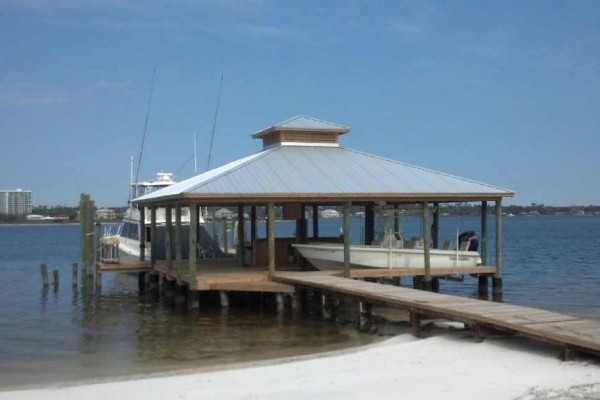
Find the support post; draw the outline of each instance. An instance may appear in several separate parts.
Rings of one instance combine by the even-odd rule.
[[[285,309],[285,302],[284,295],[281,293],[277,293],[275,294],[276,300],[276,311],[279,312],[283,312]]]
[[[422,336],[421,329],[421,314],[417,312],[413,311],[410,311],[410,316],[411,332],[415,337],[419,338]]]
[[[421,206],[422,206],[422,216],[424,252],[424,272],[423,289],[431,292],[432,286],[431,268],[430,249],[430,237],[429,214],[428,202],[423,202]]]
[[[497,199],[495,206],[495,228],[496,232],[495,245],[496,271],[495,275],[492,281],[493,289],[494,291],[498,292],[502,291],[502,210],[501,199]]]
[[[177,273],[181,274],[182,262],[182,232],[181,219],[182,213],[180,204],[177,204],[175,209],[176,213],[175,218],[175,266]]]
[[[78,284],[78,265],[77,263],[73,263],[72,266],[72,286],[75,290],[77,288]]]
[[[319,238],[319,215],[318,204],[317,206],[316,204],[312,206],[312,228],[313,232],[312,236],[315,240]]]
[[[223,235],[223,247],[225,255],[227,256],[229,255],[228,240],[228,221],[226,217],[223,217],[222,227]]]
[[[146,234],[145,236],[146,230],[145,215],[145,207],[141,206],[140,206],[139,210],[140,220],[140,231],[138,236],[139,236],[140,245],[139,260],[143,262],[143,261],[145,261]]]
[[[188,261],[189,283],[189,289],[195,289],[196,285],[197,249],[198,225],[198,213],[199,209],[198,205],[190,204],[189,207],[190,227],[189,228],[189,248]]]
[[[344,278],[350,278],[350,271],[351,267],[350,262],[350,215],[351,201],[344,202],[343,213],[343,231],[344,253]]]
[[[359,330],[362,332],[366,332],[370,329],[371,325],[371,314],[372,304],[365,302],[359,302],[359,309],[360,313],[359,318]]]
[[[219,294],[221,307],[224,308],[225,308],[229,307],[229,295],[227,291],[220,291]]]
[[[40,265],[40,269],[42,280],[42,284],[44,288],[47,288],[49,286],[49,282],[48,271],[46,264],[42,264]]]
[[[399,204],[395,204],[393,205],[394,213],[394,235],[397,237],[396,235],[400,234],[400,219],[398,213],[399,208]]]
[[[59,271],[55,269],[54,271],[53,269],[53,281],[54,291],[57,292],[59,287]]]
[[[488,206],[487,201],[482,201],[481,208],[481,237],[479,242],[481,259],[483,265],[487,265],[487,255],[488,229],[487,218],[488,210]]]
[[[257,219],[256,206],[251,206],[250,211],[250,217],[251,221],[250,230],[250,236],[251,244],[253,245],[257,237]]]
[[[238,208],[238,219],[237,236],[238,240],[237,249],[237,255],[239,260],[240,266],[245,267],[245,225],[244,212],[244,208],[241,204]]]
[[[267,208],[267,214],[268,236],[268,271],[269,279],[273,279],[272,278],[275,272],[275,228],[274,224],[275,216],[274,203],[268,203]]]
[[[156,225],[156,219],[157,207],[153,206],[150,208],[151,214],[151,232],[150,236],[151,264],[154,269],[154,265],[155,266],[157,258],[157,247],[156,234],[157,230]]]
[[[434,204],[433,225],[433,243],[432,247],[435,249],[439,249],[440,227],[440,202],[436,202],[432,204]]]
[[[375,238],[375,219],[374,204],[366,204],[365,207],[365,245],[371,245]]]
[[[166,206],[165,211],[166,224],[165,239],[165,255],[167,267],[167,271],[170,273],[173,267],[173,235],[172,212],[172,206]]]

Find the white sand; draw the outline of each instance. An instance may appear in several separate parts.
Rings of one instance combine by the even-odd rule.
[[[435,336],[425,339],[415,339],[408,335],[402,335],[378,344],[318,357],[279,361],[266,365],[253,365],[240,368],[115,382],[9,392],[0,392],[0,399],[100,399],[104,400],[123,399],[320,399],[473,399],[600,399],[600,363],[588,361],[561,362],[556,347],[546,347],[534,342],[516,338],[491,338],[482,343],[476,343],[459,332]]]

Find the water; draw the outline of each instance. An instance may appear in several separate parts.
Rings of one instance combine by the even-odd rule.
[[[356,332],[353,328],[335,326],[316,317],[289,314],[279,315],[272,308],[232,307],[226,314],[217,306],[208,306],[197,312],[176,311],[151,298],[137,294],[137,277],[125,275],[105,274],[101,294],[80,286],[75,292],[71,288],[71,264],[79,259],[79,227],[75,225],[0,226],[0,275],[3,283],[0,296],[0,389],[68,381],[97,379],[214,366],[223,364],[319,352],[368,343],[377,338]],[[503,300],[508,303],[537,307],[589,318],[600,319],[600,217],[516,217],[504,219],[504,287]],[[442,217],[441,240],[456,238],[456,229],[479,231],[479,217]],[[60,271],[61,283],[59,292],[42,293],[39,269],[41,262]],[[468,276],[464,282],[441,281],[441,292],[476,297],[477,280]],[[403,227],[404,237],[420,236],[421,228],[419,218],[404,218]],[[340,235],[341,219],[320,221],[322,235]],[[361,241],[363,219],[353,219],[351,235],[353,242]],[[294,224],[276,223],[276,235],[293,235]],[[489,263],[494,264],[494,225],[490,219]],[[264,234],[264,227],[259,226],[259,236]]]

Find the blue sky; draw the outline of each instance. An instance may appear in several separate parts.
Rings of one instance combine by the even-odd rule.
[[[515,190],[518,194],[508,204],[600,204],[600,1],[363,1],[177,0],[166,2],[118,0],[3,0],[0,4],[0,171],[0,188],[32,189],[34,205],[76,205],[80,192],[89,192],[100,206],[123,206],[127,201],[130,156],[139,152],[153,68],[156,73],[141,174],[147,180],[160,170],[175,172],[179,181],[193,175],[193,162],[185,163],[193,152],[193,131],[197,131],[199,168],[205,169],[220,76],[225,74],[211,165],[216,166],[260,150],[261,144],[249,134],[295,115],[306,115],[350,126],[354,130],[341,139],[344,146]]]

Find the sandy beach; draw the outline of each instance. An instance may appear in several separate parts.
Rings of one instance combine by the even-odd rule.
[[[567,362],[558,360],[558,348],[525,339],[498,336],[479,344],[460,331],[439,334],[423,339],[417,339],[408,334],[400,335],[378,343],[359,348],[298,358],[277,360],[267,363],[254,363],[219,370],[193,371],[182,374],[158,376],[110,382],[88,383],[77,386],[59,386],[40,389],[0,392],[0,399],[133,399],[301,399],[312,398],[345,399],[373,398],[384,399],[410,398],[431,399],[600,399],[600,364],[597,360],[584,358]]]

